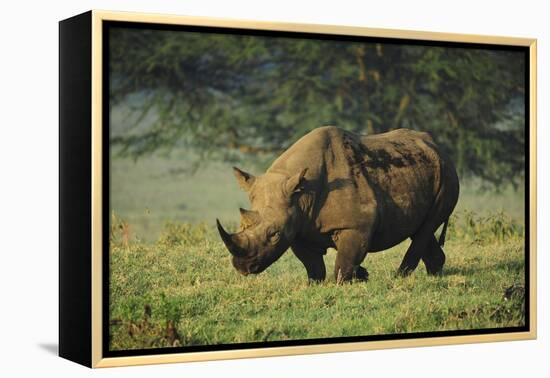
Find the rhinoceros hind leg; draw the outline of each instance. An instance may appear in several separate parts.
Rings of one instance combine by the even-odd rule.
[[[411,274],[416,268],[420,260],[421,256],[421,252],[415,247],[415,243],[413,240],[407,251],[398,269],[397,274],[399,276],[407,276]]]
[[[367,281],[369,276],[369,274],[367,270],[363,267],[362,266],[358,266],[356,269],[354,278],[359,281]]]
[[[430,241],[429,245],[422,257],[422,259],[426,267],[427,273],[431,275],[441,275],[442,271],[445,261],[445,255],[442,249],[434,236]]]
[[[397,274],[400,276],[407,276],[413,272],[417,267],[420,260],[423,256],[426,249],[430,242],[430,237],[433,238],[433,234],[430,234],[426,232],[420,232],[413,237],[410,245],[398,269]]]
[[[427,220],[411,238],[412,242],[407,251],[398,270],[398,274],[402,276],[407,276],[415,270],[420,260],[423,259],[430,274],[437,274],[441,269],[445,261],[445,257],[435,238],[434,233],[440,225],[447,220],[454,206],[453,202],[444,201],[445,195],[445,190],[440,190],[440,192],[434,206],[428,215]]]

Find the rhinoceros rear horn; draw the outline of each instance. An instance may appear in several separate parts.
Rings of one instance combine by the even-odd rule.
[[[240,207],[241,221],[241,226],[244,228],[254,225],[260,222],[260,216],[258,212],[256,211],[248,210],[241,208]]]
[[[245,247],[243,238],[236,234],[228,234],[224,229],[218,219],[216,219],[218,231],[222,240],[229,251],[233,255],[237,257],[243,257],[247,255],[247,252]]]

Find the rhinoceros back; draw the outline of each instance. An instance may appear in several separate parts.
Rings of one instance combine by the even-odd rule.
[[[430,136],[426,133],[403,129],[393,131],[375,136],[362,136],[360,140],[363,147],[361,151],[362,165],[362,172],[367,178],[369,184],[376,194],[378,214],[377,230],[374,236],[372,250],[383,250],[396,244],[415,233],[425,220],[433,206],[441,186],[441,179],[442,161],[440,153]]]
[[[314,226],[320,233],[329,233],[337,229],[372,227],[374,218],[375,230],[371,247],[371,252],[386,249],[413,235],[422,224],[433,205],[441,184],[442,159],[437,148],[428,134],[405,129],[401,129],[371,136],[360,135],[335,127],[327,126],[313,130],[293,145],[275,161],[269,171],[277,171],[292,175],[304,168],[308,168],[307,177],[311,184],[310,195],[314,197],[314,207],[311,215]]]

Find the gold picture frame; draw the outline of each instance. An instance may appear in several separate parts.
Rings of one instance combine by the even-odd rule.
[[[60,22],[60,173],[60,221],[62,226],[60,232],[60,356],[91,367],[105,367],[274,356],[457,344],[536,339],[536,159],[536,65],[537,43],[535,39],[383,29],[345,26],[267,22],[137,13],[115,12],[94,10]],[[103,194],[106,189],[103,181],[105,137],[102,125],[105,119],[105,103],[103,87],[104,53],[103,25],[112,21],[134,23],[226,28],[280,32],[318,33],[345,36],[388,38],[443,42],[519,46],[528,49],[529,91],[528,123],[529,145],[529,232],[525,237],[529,240],[528,263],[528,331],[464,335],[322,344],[176,353],[151,354],[117,357],[104,357],[104,319],[103,314],[104,278],[104,219]],[[85,154],[90,167],[70,166],[71,154]],[[82,170],[83,180],[78,182],[84,192],[71,187],[70,180],[74,180],[77,170]],[[72,214],[70,207],[79,201],[84,203],[85,214]],[[68,145],[77,139],[90,148],[79,152]],[[89,121],[89,126],[80,126],[80,131],[74,129],[74,121]],[[77,72],[70,64],[81,64],[81,71]],[[88,218],[80,223],[73,220],[79,216]]]

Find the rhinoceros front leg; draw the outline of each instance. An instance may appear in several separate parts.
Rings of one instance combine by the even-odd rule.
[[[368,271],[360,265],[365,258],[367,253],[370,235],[356,230],[339,230],[332,236],[337,250],[337,253],[334,272],[336,283],[339,284],[350,281],[354,278],[358,280],[368,280]]]
[[[316,248],[309,247],[304,243],[296,242],[290,247],[296,256],[303,264],[306,269],[308,277],[310,283],[314,283],[324,281],[326,276],[326,270],[323,255],[327,251]]]

